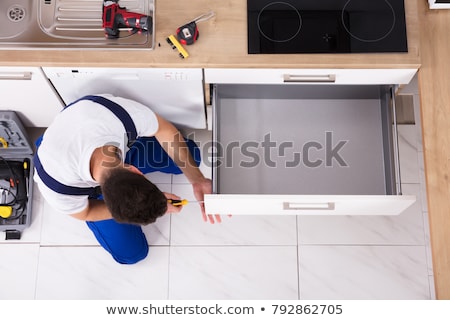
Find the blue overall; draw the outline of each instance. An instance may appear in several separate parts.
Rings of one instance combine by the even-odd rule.
[[[133,264],[143,259],[147,256],[149,249],[148,243],[141,226],[117,222],[113,219],[98,221],[86,221],[87,225],[94,234],[100,245],[108,251],[116,261],[122,264]],[[119,111],[110,108],[112,102],[101,97],[93,96],[88,96],[81,99],[88,99],[101,104],[113,111],[115,115],[119,117],[123,123],[129,135],[129,141],[134,141],[125,157],[124,162],[132,165],[139,169],[143,174],[158,171],[170,174],[181,174],[182,172],[161,146],[155,137],[137,137],[135,130],[134,125],[128,121],[132,118],[125,119],[127,116],[120,112],[125,110],[116,104],[115,108],[120,107]],[[43,168],[36,153],[35,158],[35,167],[41,179],[48,187],[56,192],[66,194],[87,195],[91,198],[103,199],[101,195],[95,192],[98,190],[84,190],[80,191],[79,188],[62,185],[47,174]],[[200,151],[194,141],[185,139],[190,152],[198,166],[201,160],[200,157]],[[38,147],[42,140],[42,136],[36,143]],[[92,189],[90,188],[80,188],[83,189]]]

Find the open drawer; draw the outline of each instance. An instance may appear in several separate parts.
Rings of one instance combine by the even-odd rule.
[[[229,214],[270,214],[359,215],[397,215],[415,202],[415,196],[403,195],[401,190],[393,92],[393,87],[381,85],[246,85],[220,84],[213,87],[213,131],[214,151],[212,155],[213,177],[213,194],[205,197],[206,213]]]

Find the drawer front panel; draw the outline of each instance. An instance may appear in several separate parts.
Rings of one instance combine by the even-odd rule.
[[[299,83],[306,84],[310,83],[314,84],[318,83],[351,84],[383,84],[387,85],[394,84],[405,84],[409,83],[417,71],[416,69],[249,69],[207,68],[205,71],[205,82],[215,84],[231,84],[235,83],[246,84],[268,84]]]
[[[215,194],[211,195],[205,195],[205,207],[207,214],[234,215],[398,215],[412,205],[416,200],[415,196],[370,196],[334,195],[262,195]]]

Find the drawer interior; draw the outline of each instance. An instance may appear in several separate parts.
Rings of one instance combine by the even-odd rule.
[[[392,126],[393,119],[389,86],[292,85],[232,85],[227,84],[214,86],[213,119],[213,138],[215,143],[213,157],[213,172],[214,192],[221,194],[311,194],[324,195],[328,194],[343,195],[386,195],[395,194],[395,168]]]

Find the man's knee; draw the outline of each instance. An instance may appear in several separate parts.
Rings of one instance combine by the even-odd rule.
[[[142,251],[132,256],[124,256],[112,255],[115,261],[121,264],[126,264],[128,265],[135,264],[143,260],[148,256],[149,248],[147,245]]]

